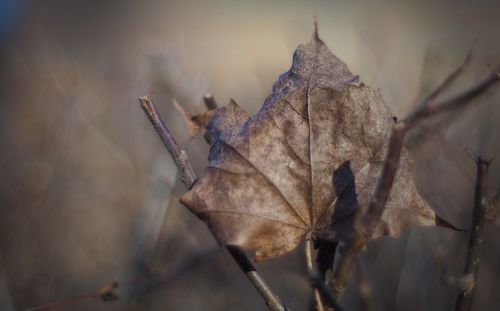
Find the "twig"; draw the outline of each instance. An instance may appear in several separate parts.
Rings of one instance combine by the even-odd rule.
[[[364,214],[358,214],[356,218],[357,228],[352,237],[346,242],[348,244],[343,248],[339,249],[339,264],[334,273],[331,285],[337,296],[341,295],[353,266],[357,254],[364,248],[375,229],[383,212],[393,184],[398,167],[404,140],[406,133],[420,123],[424,119],[438,115],[445,112],[463,107],[485,91],[500,79],[500,73],[494,72],[485,79],[468,90],[449,99],[441,102],[436,102],[432,101],[447,87],[442,87],[448,83],[446,82],[442,84],[434,91],[432,96],[428,96],[415,111],[404,120],[394,125],[381,175],[378,180],[374,194]],[[447,81],[454,80],[456,77],[446,79]],[[452,76],[457,75],[453,72]]]
[[[326,285],[323,279],[320,275],[320,274],[317,270],[313,270],[315,271],[312,271],[309,277],[310,279],[311,285],[318,290],[321,296],[325,301],[327,303],[336,311],[342,311],[343,309],[338,303],[333,293],[330,288]]]
[[[313,263],[313,255],[314,251],[311,238],[309,235],[306,239],[305,244],[305,252],[307,271],[308,275],[312,275],[315,270],[316,272],[316,270]],[[310,305],[318,311],[322,311],[324,310],[322,301],[319,290],[315,287],[317,286],[312,286],[313,290],[312,295],[312,305]],[[310,285],[314,285],[313,283]]]
[[[417,107],[428,105],[428,103],[429,103],[435,99],[447,89],[459,76],[462,72],[465,67],[469,62],[471,58],[472,53],[470,50],[462,64],[462,65],[455,69],[455,71],[451,73],[448,77],[429,94],[422,100],[417,105]]]
[[[247,277],[252,283],[259,293],[264,299],[266,303],[270,310],[275,311],[284,311],[288,310],[281,302],[257,272],[255,267],[253,264],[240,247],[233,245],[227,245],[226,247],[229,252],[238,264]]]
[[[92,299],[99,298],[105,301],[113,301],[118,299],[118,295],[114,291],[118,286],[118,282],[112,282],[95,291],[88,293],[83,294],[67,299],[58,301],[48,304],[43,305],[28,309],[27,311],[55,310],[56,309],[66,305],[70,305],[80,303]]]
[[[460,311],[465,311],[470,310],[476,284],[477,272],[480,261],[480,257],[481,249],[484,238],[485,229],[487,221],[485,216],[488,206],[487,187],[488,169],[490,161],[486,161],[480,157],[477,157],[476,161],[477,173],[476,178],[475,193],[473,217],[472,230],[469,241],[468,250],[465,267],[464,276],[460,279],[467,280],[467,284],[462,288],[455,305],[455,310]]]
[[[471,100],[484,92],[495,83],[499,81],[500,77],[500,72],[495,71],[476,85],[464,92],[439,103],[431,101],[424,102],[423,105],[413,112],[404,122],[408,130],[414,127],[422,120],[429,117],[438,115],[442,113],[461,108],[471,102]]]
[[[154,105],[149,94],[144,97],[140,97],[139,100],[144,111],[147,115],[159,136],[171,155],[181,175],[181,179],[185,186],[189,188],[195,182],[196,178],[194,171],[188,159],[186,152],[180,148],[163,121],[158,111]]]
[[[195,183],[196,177],[193,169],[185,151],[181,149],[164,123],[149,94],[138,99],[143,109],[149,118],[154,127],[176,164],[178,169],[181,174],[181,180],[188,189]],[[226,246],[226,248],[265,301],[271,311],[285,311],[286,308],[271,290],[257,272],[250,260],[240,247],[235,246]]]

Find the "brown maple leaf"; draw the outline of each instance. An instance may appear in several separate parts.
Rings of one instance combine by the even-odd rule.
[[[207,138],[212,145],[208,166],[190,190],[181,198],[181,202],[208,224],[210,229],[221,244],[231,244],[256,250],[256,261],[274,257],[294,249],[304,237],[325,238],[338,241],[346,239],[352,231],[355,212],[367,206],[371,197],[382,166],[394,120],[379,92],[359,82],[342,61],[332,54],[315,32],[309,43],[298,47],[294,54],[291,69],[282,75],[273,87],[273,91],[257,114],[252,118],[232,100],[227,106],[215,110],[207,124]],[[403,231],[414,227],[435,224],[435,215],[418,193],[414,185],[411,160],[407,151],[403,150],[398,171],[390,196],[374,237],[384,234],[397,236]]]

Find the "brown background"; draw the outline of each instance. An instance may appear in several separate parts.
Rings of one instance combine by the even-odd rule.
[[[137,98],[151,88],[170,128],[191,157],[198,173],[206,163],[208,148],[200,137],[191,140],[171,102],[173,96],[192,112],[203,111],[201,96],[209,90],[222,105],[232,98],[252,114],[257,111],[280,73],[288,69],[295,46],[308,40],[312,30],[312,15],[317,14],[321,38],[364,82],[380,90],[396,117],[410,112],[412,102],[462,62],[469,49],[473,48],[473,59],[453,93],[486,75],[490,67],[500,61],[500,8],[492,1],[451,1],[445,2],[349,1],[226,1],[77,1],[73,0],[21,1],[9,0],[2,3],[0,45],[0,310],[20,310],[98,288],[114,279],[120,283],[121,300],[115,303],[87,302],[65,310],[263,310],[266,306],[224,250],[216,250],[216,244],[205,226],[176,202],[184,190],[175,176],[175,167],[137,104]],[[500,185],[500,87],[483,96],[474,107],[442,119],[439,127],[430,122],[422,140],[418,135],[407,143],[416,162],[415,176],[420,191],[440,216],[462,229],[470,226],[475,165],[464,149],[495,159],[490,170],[490,192],[495,193]],[[467,234],[432,228],[420,228],[397,239],[384,238],[371,242],[363,259],[379,310],[451,310],[456,291],[442,279],[460,274],[464,263]],[[304,310],[310,297],[301,250],[258,265],[264,276],[292,310]],[[500,282],[500,221],[488,226],[474,309],[491,310],[499,308]],[[137,295],[145,264],[170,276],[161,286],[145,295]],[[356,288],[349,288],[343,302],[351,310],[359,309]],[[184,264],[197,257],[205,259],[185,269]]]

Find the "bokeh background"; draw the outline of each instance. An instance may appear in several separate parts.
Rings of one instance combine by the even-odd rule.
[[[210,91],[221,105],[233,98],[252,115],[259,109],[278,76],[289,68],[295,47],[311,38],[313,14],[317,16],[321,39],[366,83],[381,90],[386,103],[399,118],[411,110],[412,104],[461,63],[472,48],[472,60],[450,94],[463,90],[489,73],[500,60],[500,6],[494,1],[157,1],[0,0],[0,310],[22,310],[96,289],[112,281],[119,281],[120,300],[115,302],[88,301],[62,310],[265,310],[265,305],[228,254],[218,247],[204,224],[178,204],[177,199],[185,190],[176,177],[175,166],[137,103],[137,98],[151,89],[166,122],[189,155],[198,173],[207,162],[208,147],[200,136],[192,139],[171,101],[174,97],[193,113],[203,111],[202,95]],[[420,192],[440,216],[459,228],[470,228],[476,166],[465,150],[495,159],[491,166],[489,184],[492,197],[500,188],[500,86],[485,93],[473,107],[427,123],[410,137],[407,144],[415,161],[415,177]],[[397,239],[382,238],[370,243],[362,261],[377,310],[452,310],[457,290],[447,281],[460,275],[464,264],[468,233],[439,228],[419,228]],[[292,310],[307,310],[310,295],[301,249],[277,259],[257,264],[264,277]],[[474,310],[494,310],[500,308],[500,221],[488,224]],[[362,310],[353,278],[342,301],[347,310]]]

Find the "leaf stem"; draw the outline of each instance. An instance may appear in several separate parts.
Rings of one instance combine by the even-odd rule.
[[[141,106],[164,144],[172,157],[180,173],[182,182],[189,190],[196,180],[196,176],[185,151],[181,149],[175,139],[166,126],[152,100],[149,93],[146,96],[138,98]],[[251,262],[241,248],[227,245],[226,248],[262,297],[271,311],[287,311],[286,307],[282,304],[278,297],[272,292],[270,288],[260,276]]]
[[[333,308],[334,311],[343,311],[330,288],[326,285],[325,280],[321,277],[319,272],[314,265],[314,250],[312,240],[309,236],[305,242],[305,253],[307,270],[308,274],[313,290],[313,299],[314,305],[318,311],[324,310],[324,304],[328,305],[328,307]]]
[[[314,252],[313,245],[312,241],[310,237],[307,237],[305,241],[305,253],[307,272],[309,276],[311,276],[315,270],[313,262]],[[324,310],[323,305],[320,294],[318,290],[315,286],[312,286],[313,291],[312,294],[313,303],[312,304],[315,308],[315,310],[322,311]],[[310,284],[313,285],[315,284]]]

